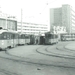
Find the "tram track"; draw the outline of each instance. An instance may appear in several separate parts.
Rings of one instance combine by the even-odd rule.
[[[70,65],[70,67],[68,66],[56,65],[48,64],[38,63],[27,61],[22,61],[20,62],[25,62],[29,63],[42,65],[49,66],[61,67],[63,67],[68,68],[66,67],[71,68],[75,68],[75,67],[71,67]],[[40,47],[36,49],[42,48]],[[42,45],[42,47],[43,47],[43,46]]]
[[[75,59],[75,56],[74,55],[68,55],[68,54],[66,55],[66,54],[59,54],[59,53],[55,53],[55,52],[53,52],[53,50],[58,50],[63,52],[64,51],[64,52],[68,52],[71,53],[71,51],[74,51],[74,50],[71,50],[69,49],[69,51],[68,51],[68,49],[66,50],[65,45],[67,45],[66,43],[65,45],[62,46],[62,45],[59,45],[59,46],[58,45],[56,47],[53,47],[53,49],[52,50],[48,50],[48,48],[49,46],[47,46],[47,48],[45,48],[45,51],[46,53],[43,52],[43,50],[41,51],[40,50],[36,49],[37,52],[44,55],[47,55],[47,56],[59,57],[59,58],[65,58],[65,59]],[[73,52],[72,53],[73,53]]]
[[[4,69],[0,69],[0,74],[4,75],[2,74],[7,75],[21,75],[19,74],[8,71]]]
[[[17,59],[5,58],[6,59],[10,60],[21,63],[22,64],[26,64],[24,62],[37,65],[44,66],[50,66],[57,67],[70,68],[74,68],[75,70],[75,67],[73,66],[68,66],[58,65],[50,64],[40,63],[36,62],[38,63],[29,61],[23,60],[17,60]],[[23,59],[23,57],[15,56],[16,57],[22,58]],[[6,53],[9,55],[12,55],[8,53]],[[13,54],[12,56],[14,56]],[[37,49],[38,49],[38,48],[37,47]],[[24,57],[24,59],[25,59],[25,58]]]
[[[0,58],[8,59],[8,60],[11,60],[15,62],[21,63],[24,64],[25,61],[26,63],[37,64],[37,65],[44,65],[45,66],[63,67],[63,68],[75,68],[74,66],[56,65],[56,64],[46,64],[46,63],[40,63],[40,62],[29,61],[30,59],[29,60],[25,60],[29,58],[21,57],[21,56],[14,56],[14,55],[12,55],[12,54],[8,53],[8,51],[5,51],[5,54],[8,55],[9,57],[2,57],[0,56]],[[68,57],[57,56],[57,55],[49,55],[44,53],[42,53],[38,51],[40,49],[45,46],[44,46],[39,47],[36,49],[36,52],[40,53],[39,53],[48,56],[56,57],[56,58],[59,57],[59,58],[72,59],[72,58],[68,58]],[[46,46],[45,51],[47,50],[48,47],[50,46]],[[11,56],[11,57],[10,57]],[[74,59],[74,58],[73,59]]]
[[[62,54],[50,51],[47,49],[45,50],[48,52],[53,54],[57,56],[60,56],[61,58],[74,59],[75,59],[75,56],[73,52],[71,52],[71,50],[69,51],[64,48],[61,47],[59,50],[59,47],[56,47],[56,51],[60,51],[61,53]],[[68,52],[66,53],[71,53],[71,55],[68,54],[63,54],[63,50],[65,53]],[[72,54],[73,53],[73,56]]]

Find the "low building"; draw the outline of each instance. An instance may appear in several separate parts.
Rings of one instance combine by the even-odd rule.
[[[10,16],[1,12],[0,13],[0,27],[4,28],[2,29],[10,30],[17,31],[17,18],[16,20],[15,16]]]
[[[30,23],[22,22],[24,23],[18,22],[17,23],[17,30],[18,32],[22,32],[26,34],[32,34],[36,35],[43,34],[48,31],[48,25],[44,24],[40,24]]]

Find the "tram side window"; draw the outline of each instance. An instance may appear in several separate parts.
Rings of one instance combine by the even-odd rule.
[[[4,39],[7,39],[7,35],[5,33],[4,35]]]
[[[10,39],[12,39],[12,34],[10,34]]]
[[[51,39],[54,39],[54,35],[51,34]]]
[[[49,38],[49,35],[51,34],[45,34],[45,37],[48,38]]]
[[[29,39],[29,36],[27,35],[26,34],[25,39]]]
[[[25,36],[24,34],[24,38],[25,40]]]
[[[10,39],[10,35],[8,33],[7,35],[7,39]]]
[[[16,39],[16,34],[12,34],[13,39]]]
[[[49,39],[53,38],[53,35],[51,34],[47,34],[45,35],[47,39],[48,37]]]
[[[16,38],[18,39],[18,34],[16,34]]]
[[[11,35],[11,40],[12,38],[12,33]]]
[[[11,39],[12,38],[10,33],[9,35],[9,39]]]
[[[1,33],[1,38],[3,39],[7,39],[7,33],[3,33],[2,35]]]
[[[22,38],[25,39],[25,35],[22,35]]]
[[[23,39],[23,35],[21,35],[21,39]]]
[[[51,33],[50,35],[49,33],[48,38],[50,38],[51,40],[52,36]]]
[[[19,35],[18,38],[21,39],[21,35]]]
[[[14,36],[15,40],[17,38],[15,33]]]
[[[29,36],[25,36],[26,40],[28,37]]]
[[[14,39],[14,34],[12,32],[9,36],[10,39]]]
[[[18,39],[18,35],[16,33],[16,39]]]

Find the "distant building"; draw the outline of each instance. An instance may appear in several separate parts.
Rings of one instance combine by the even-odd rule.
[[[62,26],[54,26],[53,29],[53,33],[57,34],[57,33],[61,34],[59,33],[68,33],[66,31],[66,27]]]
[[[51,8],[50,11],[50,23],[51,27],[50,25],[51,32],[53,30],[53,26],[58,26],[62,27],[63,25],[64,29],[66,26],[66,32],[71,33],[75,33],[75,12],[71,6],[67,4],[63,5],[61,6],[63,7],[57,8]]]
[[[18,22],[17,23],[17,30],[18,32],[22,32],[26,34],[31,34],[38,35],[43,34],[48,31],[48,25],[42,24],[29,23],[23,22],[24,23]],[[22,24],[22,25],[21,26],[21,24]]]
[[[4,28],[2,29],[10,30],[17,31],[17,20],[14,16],[10,16],[5,14],[1,12],[0,13],[0,27]]]

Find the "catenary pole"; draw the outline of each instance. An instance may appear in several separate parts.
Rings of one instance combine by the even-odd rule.
[[[23,11],[21,7],[21,34],[23,30],[22,31],[23,27],[22,29],[23,26],[22,21],[22,15],[23,17],[22,11]]]

